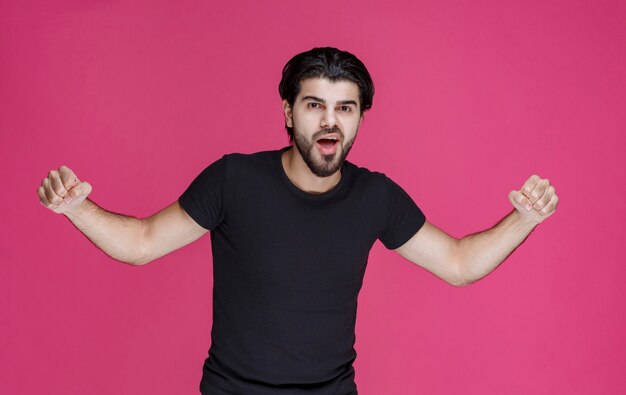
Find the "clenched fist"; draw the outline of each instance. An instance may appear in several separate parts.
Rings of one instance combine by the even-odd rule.
[[[91,185],[86,182],[80,182],[72,170],[65,166],[60,166],[58,170],[51,170],[46,178],[44,178],[41,185],[37,190],[42,205],[57,213],[65,213],[80,205],[92,191]]]
[[[551,185],[548,179],[541,179],[538,175],[533,175],[527,180],[519,191],[512,190],[509,194],[509,200],[521,215],[524,218],[536,223],[540,223],[554,213],[559,200],[555,192],[555,188]]]

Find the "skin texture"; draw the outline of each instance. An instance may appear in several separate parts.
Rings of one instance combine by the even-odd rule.
[[[512,190],[508,197],[514,209],[492,228],[458,239],[449,235],[427,221],[413,237],[395,251],[405,258],[452,285],[461,286],[471,284],[493,271],[513,251],[523,242],[536,226],[554,213],[559,199],[549,180],[533,175],[517,190]],[[148,218],[140,219],[108,212],[87,198],[92,189],[89,183],[80,181],[68,167],[62,166],[57,170],[51,170],[37,190],[41,205],[57,213],[62,213],[97,246],[112,257],[126,263],[140,266],[192,242],[208,232],[198,224],[180,207],[177,201]],[[356,139],[363,118],[360,109],[358,85],[349,81],[330,81],[321,77],[301,81],[301,90],[292,107],[284,100],[283,107],[286,124],[295,130],[294,146],[283,153],[282,164],[289,179],[301,190],[314,194],[324,193],[335,187],[341,178],[340,168]],[[322,155],[314,142],[322,136],[334,132],[340,139],[337,151],[330,155]]]
[[[194,221],[182,208],[177,201],[148,218],[141,219],[109,212],[87,198],[93,189],[89,183],[80,181],[71,169],[62,165],[58,170],[53,170],[43,179],[42,184],[37,190],[41,205],[56,213],[63,214],[100,249],[112,258],[131,265],[142,265],[169,253],[196,240],[208,232]]]
[[[304,191],[311,193],[323,193],[331,189],[338,184],[341,177],[340,167],[347,156],[357,136],[362,119],[359,104],[359,88],[355,83],[348,81],[341,81],[331,82],[326,79],[315,78],[302,80],[300,92],[294,101],[293,109],[286,100],[283,100],[283,109],[287,126],[294,128],[294,146],[283,154],[283,164],[286,174],[294,184]],[[339,145],[335,153],[331,155],[323,155],[314,144],[316,140],[330,133],[337,133],[340,138]],[[351,101],[357,104],[346,104]]]

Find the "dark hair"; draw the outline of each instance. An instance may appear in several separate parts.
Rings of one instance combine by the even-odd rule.
[[[310,78],[326,78],[333,82],[343,80],[351,81],[357,84],[359,88],[360,115],[371,108],[374,94],[374,86],[371,77],[364,64],[355,56],[351,53],[330,47],[323,47],[310,50],[296,55],[287,62],[282,71],[282,77],[278,88],[281,99],[286,100],[292,108],[301,88],[301,81]],[[285,125],[291,142],[293,141],[294,135],[293,129]]]

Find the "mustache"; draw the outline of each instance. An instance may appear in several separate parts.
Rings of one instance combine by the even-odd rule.
[[[319,138],[318,137],[333,133],[337,133],[343,140],[343,134],[339,128],[338,127],[334,127],[332,128],[324,128],[317,132],[313,137],[315,139]]]

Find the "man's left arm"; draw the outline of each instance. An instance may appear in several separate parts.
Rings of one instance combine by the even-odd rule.
[[[554,187],[550,185],[549,180],[533,175],[527,180],[519,191],[510,191],[509,199],[515,209],[492,228],[460,239],[453,238],[427,222],[414,236],[396,251],[405,258],[431,272],[451,284],[459,286],[468,285],[484,277],[500,265],[527,237],[536,226],[555,212],[558,200]]]

